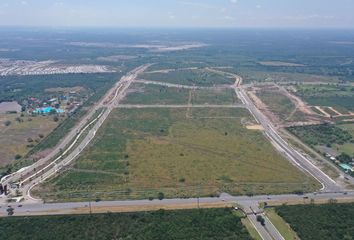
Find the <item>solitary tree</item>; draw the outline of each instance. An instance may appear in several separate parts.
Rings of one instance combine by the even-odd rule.
[[[160,192],[158,194],[158,198],[159,200],[163,200],[164,198],[164,193]]]
[[[11,121],[7,120],[7,122],[6,120],[4,124],[6,127],[11,125]]]

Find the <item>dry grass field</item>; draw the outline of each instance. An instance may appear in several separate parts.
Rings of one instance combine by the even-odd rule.
[[[27,147],[27,145],[36,144],[36,141],[41,141],[40,134],[44,136],[48,135],[57,125],[58,123],[54,122],[52,117],[38,116],[26,116],[22,117],[18,114],[0,114],[0,167],[11,163],[15,161],[15,155],[19,154],[24,157],[31,148]],[[28,140],[30,138],[34,141],[30,144]],[[6,127],[8,121],[12,122]],[[15,119],[19,117],[18,121]]]
[[[316,182],[299,171],[275,151],[272,146],[265,138],[261,131],[249,130],[240,122],[250,122],[250,116],[246,109],[194,109],[186,119],[187,109],[145,109],[133,110],[123,109],[112,112],[108,120],[99,132],[97,137],[92,145],[74,165],[62,175],[45,184],[37,194],[47,200],[82,200],[86,198],[97,199],[126,199],[157,198],[159,191],[169,198],[179,197],[215,196],[223,192],[234,194],[260,194],[281,193],[299,191],[314,191],[318,186]]]

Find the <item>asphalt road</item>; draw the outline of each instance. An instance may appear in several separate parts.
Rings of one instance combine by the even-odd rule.
[[[319,181],[323,185],[322,191],[338,191],[342,189],[337,183],[321,170],[316,166],[308,159],[292,147],[278,134],[273,125],[264,114],[259,111],[254,104],[250,99],[242,87],[236,87],[235,90],[240,99],[244,103],[255,118],[263,127],[266,134],[276,148],[282,153],[296,166],[305,172],[309,174]]]
[[[217,198],[199,198],[199,204],[208,203],[236,203],[244,207],[244,210],[249,214],[254,214],[254,211],[261,211],[257,206],[261,203],[267,202],[270,204],[273,202],[281,202],[283,203],[295,201],[302,201],[305,199],[314,199],[314,201],[336,199],[338,200],[343,199],[350,199],[354,201],[354,191],[350,191],[345,193],[341,192],[335,193],[313,193],[301,195],[286,194],[284,195],[263,195],[250,197],[248,196],[232,196],[227,194],[223,194]],[[6,212],[6,208],[10,205],[15,208],[15,215],[35,214],[38,215],[67,214],[72,213],[81,208],[86,208],[89,206],[89,202],[73,202],[71,203],[51,203],[47,204],[43,203],[23,203],[21,208],[17,206],[21,203],[9,203],[0,205],[0,213],[3,217]],[[110,201],[90,202],[93,209],[97,207],[134,207],[139,208],[145,206],[155,206],[163,208],[167,206],[175,206],[177,209],[179,205],[194,204],[196,208],[198,203],[198,198],[191,198],[187,199],[183,198],[184,199],[173,199],[155,200],[151,201],[147,200],[137,200],[115,201]]]

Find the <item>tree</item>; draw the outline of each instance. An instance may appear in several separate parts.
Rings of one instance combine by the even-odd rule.
[[[24,121],[19,117],[15,117],[17,118],[15,120],[20,123]]]
[[[349,155],[345,153],[341,153],[338,157],[337,155],[337,160],[338,160],[342,163],[347,163],[347,164],[351,162],[352,162],[352,157]]]
[[[160,192],[158,194],[158,198],[159,200],[163,200],[165,196],[164,197],[164,193]]]
[[[6,127],[11,125],[11,121],[7,120],[7,122],[6,120],[4,124]]]
[[[14,208],[11,207],[7,208],[7,210],[8,216],[12,216],[14,213]]]
[[[257,216],[257,221],[261,223],[262,226],[265,226],[265,219],[260,215]]]
[[[51,109],[49,114],[52,115],[56,114],[57,113],[56,109]]]
[[[59,120],[60,119],[56,116],[54,116],[53,119],[54,122],[58,122]]]
[[[15,160],[18,160],[22,158],[22,155],[18,154],[15,155]]]

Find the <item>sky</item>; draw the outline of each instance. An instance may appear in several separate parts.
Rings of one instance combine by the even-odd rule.
[[[61,26],[74,27],[78,26],[109,27],[153,27],[204,27],[217,28],[221,27],[232,28],[254,27],[259,28],[285,28],[289,27],[300,28],[354,28],[354,0],[0,0],[0,25],[5,26]]]

